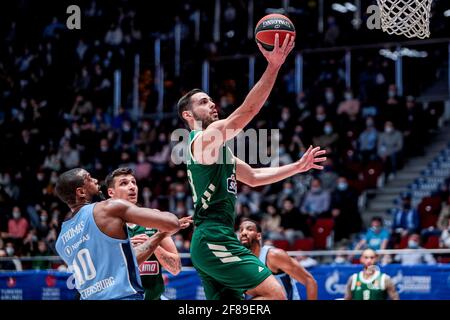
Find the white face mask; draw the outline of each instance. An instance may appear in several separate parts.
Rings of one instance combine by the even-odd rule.
[[[14,248],[9,247],[8,246],[5,250],[8,256],[13,256],[14,254]]]
[[[21,217],[21,213],[16,211],[14,213],[13,211],[13,215],[12,213],[14,219],[19,219]]]

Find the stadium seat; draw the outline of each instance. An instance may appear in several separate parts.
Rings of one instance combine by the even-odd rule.
[[[330,218],[322,218],[317,220],[312,230],[313,237],[314,241],[314,248],[317,249],[326,249],[327,245],[327,238],[331,233],[333,230],[334,224],[334,220]]]
[[[375,189],[377,188],[377,184],[378,178],[381,174],[383,171],[383,166],[381,162],[377,161],[373,161],[367,164],[367,165],[362,172],[363,173],[363,177],[365,184],[365,188],[370,189]]]
[[[421,229],[423,229],[436,226],[437,221],[439,213],[441,209],[441,201],[439,197],[424,197],[418,207],[418,211],[419,215]]]
[[[289,241],[287,240],[274,240],[273,243],[274,246],[281,249],[286,250],[290,249],[289,248]]]
[[[423,246],[424,248],[429,249],[435,249],[439,248],[439,236],[437,235],[429,235],[427,239]]]
[[[300,250],[305,251],[310,251],[314,249],[314,239],[310,237],[302,239],[300,239],[296,240],[292,247],[290,248],[292,251],[296,251]]]
[[[408,247],[408,239],[409,237],[410,236],[406,235],[401,238],[397,248],[395,249],[404,249]]]

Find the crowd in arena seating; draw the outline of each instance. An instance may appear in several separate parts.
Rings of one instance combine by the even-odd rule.
[[[116,113],[113,109],[113,71],[121,67],[124,79],[131,79],[133,72],[132,58],[135,52],[150,52],[153,47],[152,39],[163,29],[169,34],[174,21],[179,18],[183,25],[184,64],[181,78],[167,76],[164,112],[174,112],[176,99],[193,86],[189,78],[190,61],[197,57],[214,57],[257,48],[242,30],[247,30],[240,19],[242,1],[225,3],[222,24],[223,40],[219,45],[203,34],[199,42],[191,41],[194,33],[190,14],[196,10],[195,1],[184,1],[171,8],[173,20],[157,17],[148,24],[145,15],[135,2],[116,1],[117,6],[105,6],[96,1],[85,1],[83,31],[68,32],[63,23],[64,15],[38,14],[37,24],[31,31],[23,26],[29,15],[39,9],[28,3],[25,9],[11,8],[2,13],[0,60],[0,145],[2,152],[0,159],[0,257],[55,255],[54,244],[68,208],[55,196],[54,189],[58,174],[70,168],[83,167],[100,180],[118,166],[128,166],[134,169],[140,190],[139,201],[143,206],[168,210],[181,217],[192,213],[192,202],[184,165],[175,165],[171,160],[171,131],[184,125],[175,117],[133,117],[128,97]],[[279,183],[256,189],[239,185],[236,226],[243,217],[261,221],[266,239],[290,249],[326,249],[335,246],[385,248],[399,247],[404,235],[414,238],[418,244],[421,231],[416,210],[404,204],[395,215],[392,230],[383,229],[382,219],[374,219],[365,234],[359,198],[365,190],[377,188],[380,180],[392,180],[407,157],[423,154],[423,148],[438,128],[438,120],[442,113],[437,104],[425,108],[412,97],[400,98],[382,57],[373,57],[355,89],[346,88],[339,64],[327,60],[311,80],[307,90],[297,97],[293,88],[293,67],[288,65],[280,76],[280,80],[263,111],[251,125],[255,128],[280,129],[279,164],[290,163],[300,158],[309,145],[319,145],[329,152],[324,171],[299,175]],[[223,117],[239,104],[248,89],[238,85],[246,75],[235,73],[218,78],[212,93]],[[313,29],[298,38],[299,45],[312,47],[345,44],[347,30],[331,16],[320,44]],[[153,69],[143,64],[139,85],[141,113],[154,114],[158,100]],[[448,181],[442,192],[442,208],[436,228],[442,231],[441,246],[450,248],[450,202]],[[173,237],[180,252],[189,252],[191,227]],[[45,260],[31,263],[22,262],[24,268],[49,268]],[[0,269],[19,268],[17,261],[0,263]],[[255,14],[263,15],[264,3],[255,2]],[[131,80],[123,80],[123,92],[130,92]],[[204,25],[212,25],[212,17],[205,17]]]

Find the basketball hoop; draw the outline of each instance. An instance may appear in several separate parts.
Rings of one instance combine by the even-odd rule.
[[[429,23],[432,0],[377,0],[378,5],[381,13],[381,24],[383,32],[386,32],[390,34],[403,35],[409,38],[417,37],[422,39],[430,36]]]

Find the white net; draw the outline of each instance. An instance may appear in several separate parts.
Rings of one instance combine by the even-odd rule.
[[[390,34],[403,35],[410,38],[416,37],[424,39],[430,36],[429,23],[432,0],[377,0],[381,13],[381,22],[382,30]]]

